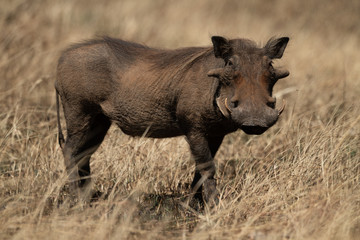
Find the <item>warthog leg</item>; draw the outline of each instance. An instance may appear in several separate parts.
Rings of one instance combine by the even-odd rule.
[[[205,137],[201,134],[197,133],[193,133],[188,135],[187,137],[193,157],[196,165],[194,178],[191,185],[194,196],[198,200],[203,203],[210,203],[213,199],[216,203],[218,199],[218,192],[216,188],[216,180],[214,179],[215,169],[214,161],[213,160],[218,149],[223,139],[223,136],[211,137]]]
[[[79,195],[79,188],[85,187],[90,181],[90,159],[92,154],[97,150],[104,138],[111,124],[111,122],[106,116],[101,113],[96,113],[88,114],[81,111],[75,111],[78,109],[84,109],[81,107],[72,106],[68,108],[66,102],[64,106],[67,128],[68,130],[67,137],[63,151],[66,169],[68,174],[70,189],[71,194]]]

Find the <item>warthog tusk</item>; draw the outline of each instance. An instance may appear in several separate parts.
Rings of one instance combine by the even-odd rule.
[[[280,109],[278,109],[278,115],[280,116],[285,108],[286,104],[286,101],[283,99],[282,105]]]
[[[230,116],[228,111],[225,105],[221,100],[219,96],[217,99],[216,97],[216,102],[219,109],[223,115],[227,118],[231,117]]]
[[[232,113],[231,109],[229,107],[227,102],[227,98],[225,98],[225,106],[227,110],[231,113]]]

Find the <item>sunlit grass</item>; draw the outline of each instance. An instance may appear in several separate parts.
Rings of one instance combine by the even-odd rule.
[[[254,239],[357,239],[360,235],[360,101],[360,56],[358,52],[358,40],[360,36],[358,1],[309,2],[289,1],[262,2],[254,1],[247,3],[236,1],[183,1],[179,2],[161,1],[106,1],[102,3],[91,1],[31,1],[16,0],[1,2],[0,18],[0,128],[0,239]],[[96,202],[71,204],[65,184],[66,179],[62,154],[57,142],[57,134],[54,83],[57,60],[62,50],[69,44],[99,35],[105,34],[162,48],[210,45],[210,36],[217,34],[233,37],[246,37],[263,44],[272,36],[290,36],[291,40],[283,58],[275,63],[289,68],[291,75],[277,84],[274,93],[287,100],[287,107],[278,123],[262,136],[248,136],[239,131],[226,137],[216,157],[218,187],[221,194],[220,204],[214,209],[199,211],[186,205],[194,167],[186,141],[182,137],[162,140],[128,137],[113,125],[100,149],[93,155],[91,164],[94,190],[103,193]]]

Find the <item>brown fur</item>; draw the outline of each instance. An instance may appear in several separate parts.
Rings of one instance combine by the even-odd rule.
[[[90,170],[89,159],[101,143],[112,122],[116,123],[124,133],[133,136],[142,136],[145,132],[147,137],[162,138],[185,135],[197,166],[192,186],[197,197],[201,198],[202,187],[204,189],[203,198],[207,201],[217,195],[214,177],[215,170],[213,159],[225,135],[240,128],[250,134],[260,134],[277,122],[279,112],[274,109],[275,103],[271,96],[273,86],[277,79],[289,74],[285,72],[279,77],[271,65],[271,58],[280,58],[289,38],[271,39],[264,48],[259,48],[252,41],[243,39],[228,40],[221,37],[212,37],[213,47],[187,48],[172,50],[153,49],[142,45],[107,37],[74,45],[65,51],[60,58],[57,71],[56,92],[61,96],[67,127],[67,138],[64,144],[59,122],[59,141],[62,146],[67,170],[74,189],[78,186],[77,180],[81,177],[80,186],[84,185],[89,178]]]

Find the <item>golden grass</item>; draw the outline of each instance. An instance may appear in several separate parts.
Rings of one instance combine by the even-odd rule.
[[[360,28],[359,22],[360,6],[359,1],[215,1],[57,1],[45,0],[39,1],[14,0],[1,2],[0,15],[0,209],[0,239],[234,239],[359,239],[360,233],[360,58],[359,50]],[[198,212],[182,206],[188,193],[194,167],[184,138],[159,140],[130,138],[113,126],[102,146],[93,156],[91,166],[93,170],[94,189],[105,193],[98,201],[70,208],[66,189],[63,188],[65,177],[62,154],[57,143],[55,97],[53,89],[56,63],[62,49],[71,43],[103,34],[144,43],[150,46],[169,48],[210,44],[210,36],[217,34],[233,37],[246,37],[263,44],[271,36],[290,36],[291,40],[283,59],[277,62],[290,70],[290,77],[278,83],[274,92],[287,100],[287,108],[277,125],[261,136],[248,136],[239,131],[226,137],[216,157],[218,186],[221,193],[220,205],[215,209]]]

